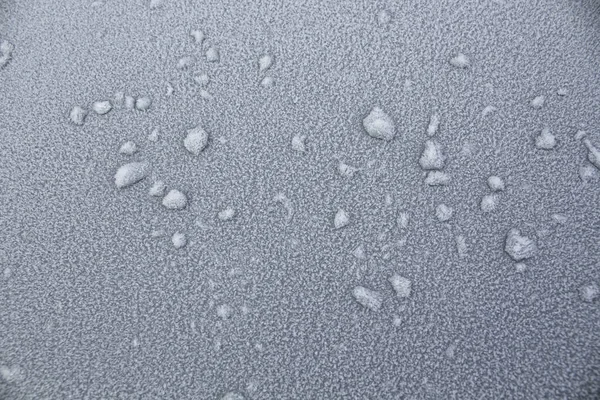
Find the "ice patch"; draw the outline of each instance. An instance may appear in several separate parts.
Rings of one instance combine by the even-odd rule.
[[[200,126],[196,126],[196,127],[187,131],[187,135],[184,140],[183,143],[187,151],[196,156],[200,154],[206,147],[208,143],[209,137],[207,132]]]
[[[410,297],[412,289],[412,281],[407,278],[401,276],[397,274],[393,274],[389,279],[389,281],[396,293],[398,297],[406,298]]]
[[[159,137],[159,130],[158,128],[154,128],[148,136],[148,139],[149,141],[154,143],[158,141]]]
[[[383,110],[378,107],[374,107],[368,115],[363,120],[363,126],[365,130],[371,137],[383,140],[389,141],[393,139],[395,135],[395,126],[393,121]]]
[[[119,188],[125,188],[130,186],[144,179],[149,173],[151,168],[149,164],[145,162],[134,162],[123,165],[119,168],[116,173],[114,178],[115,180],[115,185]]]
[[[588,150],[588,154],[587,158],[596,168],[600,169],[600,150],[597,149],[591,142],[588,138],[584,138],[583,141],[584,145],[586,146]]]
[[[421,168],[425,170],[439,170],[443,168],[445,163],[445,157],[443,154],[441,146],[437,142],[432,140],[426,141],[424,149],[419,161]]]
[[[485,213],[490,212],[496,209],[498,201],[498,196],[495,194],[489,194],[484,196],[483,197],[480,204],[480,206],[481,210]]]
[[[425,183],[430,186],[446,186],[450,184],[451,179],[449,175],[441,171],[429,171],[426,176]]]
[[[187,238],[185,234],[178,232],[177,232],[173,234],[171,239],[172,243],[175,248],[176,249],[180,249],[186,246],[187,244]]]
[[[377,18],[378,24],[382,25],[386,25],[390,23],[391,19],[391,14],[386,10],[380,10],[377,15]]]
[[[580,289],[580,296],[583,301],[588,302],[592,302],[597,299],[600,295],[600,288],[597,284],[593,283],[582,286]]]
[[[431,136],[435,135],[439,127],[440,121],[440,117],[436,114],[432,114],[430,118],[429,124],[427,129],[427,133],[430,137]]]
[[[264,87],[271,87],[274,85],[274,81],[272,77],[266,77],[262,79],[261,84]]]
[[[436,211],[436,216],[440,222],[444,222],[449,221],[453,214],[453,209],[449,207],[444,204],[441,204],[437,206]]]
[[[409,214],[406,212],[401,212],[398,217],[397,219],[397,223],[398,227],[402,229],[406,229],[408,227],[409,219]]]
[[[515,270],[519,273],[524,273],[527,269],[527,265],[524,263],[520,262],[515,264]]]
[[[552,214],[551,219],[552,217],[553,221],[561,225],[566,223],[568,219],[566,215],[556,213],[554,214]]]
[[[220,55],[219,51],[216,47],[212,46],[206,51],[206,57],[207,61],[212,62],[219,62],[220,60]]]
[[[366,259],[366,254],[364,248],[365,247],[361,244],[362,245],[357,245],[353,251],[352,250],[352,255],[356,258],[360,260],[362,260]]]
[[[244,396],[242,394],[235,392],[228,392],[223,396],[221,400],[244,400]]]
[[[482,116],[484,116],[484,117],[490,114],[496,110],[497,108],[493,106],[489,105],[484,108],[482,112]]]
[[[135,105],[136,101],[134,97],[130,96],[125,96],[125,100],[124,102],[125,108],[131,110],[135,108]]]
[[[12,58],[12,53],[14,49],[14,45],[6,40],[2,40],[0,43],[0,70],[7,66],[10,61]]]
[[[382,302],[382,297],[379,293],[361,286],[356,286],[353,290],[353,295],[355,299],[358,303],[372,311],[377,312],[381,308]]]
[[[340,162],[338,166],[338,173],[342,176],[348,178],[352,178],[354,175],[358,170],[358,169],[342,162]]]
[[[565,88],[560,88],[559,90],[558,88],[557,94],[562,97],[567,96],[568,94],[568,90]]]
[[[336,214],[334,218],[334,225],[335,229],[340,229],[348,225],[349,221],[349,216],[343,209],[339,209]]]
[[[579,169],[579,176],[582,181],[586,183],[590,182],[591,181],[596,177],[597,173],[597,169],[593,166],[588,164],[589,165],[582,165]]]
[[[205,38],[204,32],[201,30],[191,30],[190,33],[190,35],[194,40],[196,44],[202,44]]]
[[[259,63],[259,72],[263,72],[269,69],[272,65],[273,61],[273,57],[267,54],[265,54],[259,58],[258,65]]]
[[[234,218],[236,213],[234,209],[231,207],[227,207],[227,208],[223,210],[218,213],[218,218],[222,221],[228,221]]]
[[[544,104],[545,100],[545,96],[541,95],[536,97],[531,101],[530,105],[535,109],[540,109]]]
[[[112,108],[110,101],[98,101],[93,103],[92,107],[93,111],[97,113],[99,115],[103,115],[108,113]]]
[[[81,107],[79,106],[74,106],[71,110],[69,116],[70,119],[73,124],[78,125],[83,125],[86,117],[87,117],[88,112]]]
[[[173,95],[174,91],[174,90],[173,86],[169,83],[167,82],[166,86],[166,90],[165,92],[166,96],[170,96]]]
[[[466,257],[468,248],[467,250],[466,238],[462,235],[457,235],[455,239],[456,239],[456,245],[458,254],[460,258]]]
[[[202,86],[207,86],[210,81],[208,74],[204,73],[201,74],[194,77],[194,81],[198,84]]]
[[[180,58],[177,63],[177,69],[183,70],[191,67],[195,64],[195,60],[194,57],[190,56],[185,56],[181,58]]]
[[[502,179],[500,177],[496,176],[490,176],[487,181],[487,184],[490,189],[495,192],[504,190],[504,183]]]
[[[149,190],[149,195],[155,197],[159,197],[163,196],[166,190],[166,184],[162,181],[159,180],[154,183]]]
[[[276,202],[281,203],[286,210],[287,211],[287,215],[286,220],[289,221],[291,220],[294,212],[293,209],[291,200],[288,198],[282,193],[278,193],[274,198],[275,203]]]
[[[556,144],[556,140],[554,135],[550,132],[549,128],[544,128],[541,133],[541,134],[536,137],[535,143],[537,148],[544,150],[550,150],[554,148]]]
[[[124,103],[125,97],[124,92],[122,91],[117,91],[114,96],[113,100],[113,104],[117,107],[122,107]]]
[[[227,304],[223,304],[218,306],[216,311],[219,318],[223,319],[224,320],[228,319],[232,316],[233,312],[233,308]]]
[[[506,239],[505,246],[505,250],[513,260],[518,261],[533,257],[537,251],[537,247],[534,241],[525,236],[521,236],[519,230],[515,229],[511,229],[508,233]]]
[[[468,68],[470,64],[468,57],[461,53],[458,53],[457,55],[449,60],[449,63],[453,66],[457,68]]]
[[[168,209],[175,209],[180,210],[186,208],[187,204],[187,198],[185,194],[176,189],[171,189],[167,194],[162,201],[163,206]]]
[[[147,111],[150,107],[152,103],[151,99],[148,97],[140,97],[135,100],[135,108],[140,111]]]
[[[306,147],[305,143],[306,139],[306,135],[295,135],[292,139],[292,149],[297,152],[306,152]]]
[[[138,149],[136,144],[132,141],[127,141],[121,145],[120,150],[119,148],[119,153],[126,155],[132,155],[136,153]]]

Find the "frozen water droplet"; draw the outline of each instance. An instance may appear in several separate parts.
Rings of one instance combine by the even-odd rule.
[[[557,93],[558,95],[563,97],[568,95],[568,90],[565,88],[562,88],[558,89]]]
[[[457,250],[459,257],[464,258],[467,254],[467,250],[466,238],[462,235],[457,235],[456,238],[456,242]]]
[[[334,218],[334,225],[335,229],[340,229],[348,225],[349,221],[349,217],[347,213],[342,209],[339,209],[336,214]]]
[[[200,154],[206,147],[208,143],[209,137],[207,132],[200,126],[196,126],[196,127],[187,131],[187,135],[184,141],[184,146],[188,152],[196,156]]]
[[[358,303],[372,311],[377,312],[381,308],[382,302],[382,297],[379,293],[361,286],[356,286],[353,290],[353,295],[355,299]]]
[[[397,274],[393,274],[389,279],[389,281],[396,293],[398,297],[405,298],[410,297],[412,289],[412,282],[407,278],[401,276]]]
[[[545,96],[541,96],[538,96],[533,99],[530,104],[531,106],[532,107],[536,109],[540,109],[543,105],[545,101]]]
[[[194,40],[196,44],[202,44],[205,38],[204,32],[201,30],[191,30],[190,34]]]
[[[14,49],[14,45],[6,40],[2,40],[0,43],[0,70],[7,66],[10,61],[12,58],[12,53]]]
[[[160,7],[163,4],[163,0],[150,0],[150,5],[149,3],[150,9],[156,9]]]
[[[582,181],[586,183],[591,181],[596,177],[597,171],[592,165],[586,164],[588,165],[582,165],[579,169],[579,176]]]
[[[125,188],[130,186],[140,181],[146,177],[149,173],[151,168],[149,164],[145,162],[133,162],[124,165],[119,168],[116,173],[114,178],[115,180],[115,185],[119,188]]]
[[[397,219],[397,223],[398,227],[402,229],[406,229],[408,226],[409,218],[409,214],[406,212],[401,212],[398,217]]]
[[[152,238],[158,238],[166,236],[166,231],[163,229],[155,229],[157,230],[152,230],[151,235]]]
[[[0,366],[0,377],[5,381],[9,383],[16,383],[21,381],[25,379],[25,371],[15,364],[11,367],[4,365]]]
[[[515,229],[511,229],[507,234],[505,246],[505,250],[513,260],[518,261],[533,257],[537,251],[537,247],[534,241],[525,236],[521,236],[519,230]]]
[[[112,108],[110,101],[98,101],[93,103],[92,108],[98,115],[103,115],[108,113]]]
[[[177,232],[173,234],[171,239],[172,243],[175,248],[176,249],[180,249],[186,246],[187,244],[187,238],[185,234],[178,232]]]
[[[202,86],[207,86],[210,81],[209,75],[205,73],[201,73],[203,74],[197,75],[194,77],[194,81],[198,84]]]
[[[195,64],[195,60],[194,57],[190,56],[185,56],[181,58],[180,58],[177,63],[177,69],[183,70],[191,67]]]
[[[484,117],[490,114],[496,110],[496,107],[489,105],[485,107],[482,112],[482,116],[484,116]]]
[[[600,150],[599,150],[593,145],[589,139],[590,138],[584,138],[583,141],[588,150],[588,159],[596,168],[600,169]]]
[[[338,171],[340,175],[344,177],[349,178],[353,177],[354,175],[358,170],[358,169],[342,162],[340,162],[338,166]]]
[[[353,250],[352,255],[356,258],[360,260],[362,260],[366,259],[366,256],[363,244],[359,245]]]
[[[169,96],[173,95],[174,91],[174,89],[171,83],[167,82],[166,86],[166,90],[165,92],[166,96]]]
[[[305,143],[306,139],[306,135],[295,135],[292,139],[292,149],[297,152],[306,152],[306,147]]]
[[[176,189],[171,189],[167,194],[162,201],[163,206],[169,209],[180,210],[186,208],[187,204],[187,198],[185,194]]]
[[[223,210],[218,213],[218,218],[222,221],[228,221],[234,218],[236,213],[234,209],[231,207],[227,207],[227,208]]]
[[[380,25],[387,25],[391,20],[391,14],[386,10],[380,10],[377,15],[377,20]]]
[[[438,170],[443,168],[445,163],[445,157],[443,154],[441,146],[437,142],[433,140],[427,140],[423,152],[419,160],[420,166],[425,170]]]
[[[114,94],[113,104],[117,107],[122,107],[124,103],[125,97],[124,92],[123,91],[119,91]]]
[[[454,344],[453,344],[449,346],[448,347],[445,352],[446,357],[450,358],[454,358],[456,349],[458,347]]]
[[[222,304],[217,307],[217,314],[219,318],[224,319],[222,320],[228,319],[232,316],[233,312],[233,308],[230,306],[226,304]]]
[[[582,286],[580,289],[580,296],[582,300],[588,302],[592,302],[597,299],[600,295],[600,288],[597,284],[593,283]]]
[[[272,77],[266,77],[262,79],[261,84],[264,87],[271,87],[274,85],[274,81]]]
[[[136,153],[138,149],[136,144],[132,141],[127,141],[121,145],[120,150],[119,148],[119,153],[126,155],[132,155]]]
[[[363,120],[363,126],[368,135],[377,139],[389,141],[393,139],[395,135],[395,126],[393,121],[380,107],[374,107],[368,115]]]
[[[490,212],[496,209],[498,201],[498,196],[495,194],[489,194],[484,196],[483,197],[480,204],[480,206],[481,210],[485,213]]]
[[[428,171],[425,181],[426,184],[430,186],[446,186],[450,184],[451,179],[449,175],[441,171]]]
[[[220,55],[219,51],[216,47],[212,46],[206,51],[206,57],[207,61],[212,62],[219,62],[220,60]]]
[[[441,204],[437,206],[436,211],[436,216],[440,222],[445,222],[447,221],[452,217],[453,213],[453,209],[449,207],[444,204]]]
[[[431,115],[429,124],[427,130],[427,134],[430,136],[434,136],[437,131],[439,127],[440,121],[439,115],[438,114],[435,114]]]
[[[453,66],[457,68],[465,68],[469,67],[470,63],[468,57],[461,53],[458,53],[455,57],[451,58],[449,62]]]
[[[544,150],[550,150],[554,148],[556,144],[556,140],[554,135],[550,132],[549,128],[544,128],[539,136],[536,137],[535,143],[537,148]]]
[[[283,193],[279,193],[274,197],[274,201],[282,204],[287,211],[287,216],[286,220],[289,221],[292,219],[293,213],[293,209],[291,201]]]
[[[487,181],[488,186],[491,190],[495,192],[504,190],[504,183],[502,179],[500,177],[496,176],[490,176]]]
[[[213,96],[207,91],[207,90],[203,89],[199,91],[200,95],[203,99],[208,100],[212,99]]]
[[[272,65],[273,61],[273,57],[267,54],[265,54],[259,58],[258,65],[259,63],[259,72],[263,72],[269,69]]]
[[[150,107],[152,103],[151,99],[148,97],[140,97],[135,100],[135,108],[140,111],[147,111]]]
[[[69,116],[72,123],[76,125],[83,125],[83,124],[88,113],[88,112],[81,107],[79,106],[74,106],[71,110]]]
[[[519,273],[524,273],[527,269],[527,265],[524,263],[516,263],[515,266],[516,271]]]
[[[561,224],[565,224],[567,222],[567,218],[565,215],[556,213],[552,215],[552,219],[557,223],[563,225]]]
[[[158,128],[154,128],[150,134],[148,135],[148,139],[149,141],[154,143],[158,141],[159,137],[159,130]]]
[[[159,180],[154,183],[149,190],[150,195],[155,197],[159,197],[163,196],[166,190],[166,185],[163,181]]]
[[[244,396],[242,394],[235,392],[228,392],[223,396],[222,400],[244,400]]]
[[[133,338],[132,342],[132,346],[135,347],[139,347],[139,340],[137,338]]]
[[[131,110],[135,108],[135,103],[136,101],[134,97],[130,96],[125,96],[125,102],[124,100],[125,108]]]

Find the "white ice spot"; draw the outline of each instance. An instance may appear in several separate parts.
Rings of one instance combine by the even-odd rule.
[[[223,210],[221,210],[218,214],[218,218],[222,221],[228,221],[234,218],[236,213],[235,211],[232,207],[228,207]]]
[[[552,218],[556,223],[561,224],[561,225],[566,223],[568,219],[566,215],[556,213],[551,215]]]
[[[93,103],[92,108],[98,115],[103,115],[108,113],[112,108],[110,101],[106,100],[108,101],[98,101]]]
[[[163,196],[166,190],[166,184],[162,181],[161,180],[154,182],[154,183],[149,190],[149,194],[154,197],[159,197]]]
[[[520,262],[515,264],[515,270],[519,273],[524,273],[527,269],[527,265],[524,263]]]
[[[235,392],[228,392],[223,396],[221,400],[244,400],[244,396],[242,394]]]
[[[208,100],[212,99],[213,96],[207,91],[208,90],[203,89],[199,91],[201,98]]]
[[[382,302],[382,296],[377,292],[366,288],[361,286],[356,286],[353,290],[353,295],[356,301],[363,306],[373,311],[377,312],[381,308]]]
[[[271,87],[274,85],[274,81],[272,77],[266,77],[262,79],[261,84],[264,87]]]
[[[122,107],[124,103],[125,96],[123,91],[117,91],[114,96],[113,103],[116,107]]]
[[[209,75],[205,73],[201,73],[203,74],[197,75],[194,77],[194,81],[198,84],[202,86],[207,86],[210,81]]]
[[[336,214],[334,218],[334,225],[335,229],[340,229],[348,225],[349,221],[349,216],[343,209],[339,209]]]
[[[208,143],[209,137],[207,132],[200,126],[197,126],[187,131],[187,135],[184,140],[183,143],[187,151],[196,156],[200,154],[206,147]]]
[[[177,232],[173,234],[171,239],[172,243],[175,248],[176,249],[180,249],[186,246],[187,244],[187,238],[185,234],[178,232]]]
[[[427,170],[438,170],[444,168],[445,158],[443,154],[441,146],[437,142],[432,140],[428,140],[425,144],[423,152],[419,160],[420,165],[422,169]]]
[[[480,206],[481,210],[485,213],[490,212],[496,209],[498,201],[498,196],[495,194],[489,194],[484,196],[483,197],[480,204]]]
[[[149,173],[151,168],[149,164],[145,162],[134,162],[123,165],[119,168],[116,173],[114,178],[115,180],[115,185],[119,188],[125,188],[130,186],[144,179]]]
[[[563,97],[568,95],[568,90],[565,88],[559,88],[557,92],[558,95]]]
[[[0,366],[0,377],[8,383],[15,383],[21,381],[25,378],[25,371],[20,368],[19,366],[15,365],[11,367],[4,365]]]
[[[83,125],[83,124],[88,113],[88,112],[81,107],[79,106],[74,106],[71,110],[69,116],[72,123],[76,125]]]
[[[412,281],[407,278],[401,276],[397,274],[393,274],[389,279],[389,281],[396,293],[398,297],[406,298],[410,297],[412,289]]]
[[[148,139],[149,141],[154,143],[158,141],[159,137],[159,130],[158,128],[154,128],[148,136]]]
[[[354,176],[354,175],[358,170],[358,169],[342,162],[340,162],[338,166],[338,173],[342,176],[348,178],[350,178]]]
[[[380,10],[377,15],[377,20],[380,25],[387,25],[391,20],[391,14],[386,10]]]
[[[166,86],[166,90],[165,92],[166,96],[170,96],[173,95],[174,91],[174,88],[171,83],[167,82]]]
[[[169,209],[175,209],[179,210],[184,209],[187,205],[187,198],[185,194],[176,189],[171,189],[167,194],[162,201],[163,206]]]
[[[356,258],[360,260],[362,260],[366,259],[366,254],[364,248],[365,247],[361,244],[362,245],[357,245],[353,251],[352,250],[352,255]]]
[[[470,63],[469,59],[464,54],[460,53],[458,53],[455,57],[451,58],[449,62],[453,66],[457,68],[465,68],[469,67]]]
[[[127,95],[126,97],[125,95],[125,100],[124,102],[125,108],[131,110],[135,108],[135,105],[136,101],[134,97]]]
[[[202,43],[204,40],[205,36],[203,31],[201,30],[191,30],[190,35],[194,40],[196,44],[202,44]]]
[[[194,57],[190,56],[185,56],[181,58],[180,58],[177,63],[177,69],[184,70],[182,69],[187,69],[191,67],[195,64],[195,60]]]
[[[216,47],[212,46],[206,51],[206,57],[207,61],[212,62],[219,62],[220,60],[220,55],[219,51]]]
[[[506,239],[505,246],[505,250],[513,260],[518,261],[533,257],[537,251],[537,247],[534,241],[525,236],[521,236],[519,230],[515,229],[511,229],[508,233]]]
[[[430,118],[429,124],[427,130],[427,134],[430,136],[434,136],[437,131],[439,127],[440,122],[440,118],[438,114],[432,114]]]
[[[132,155],[136,153],[138,149],[136,144],[132,141],[127,141],[121,145],[120,150],[119,148],[119,153],[126,155]]]
[[[296,135],[292,138],[292,149],[297,152],[306,152],[306,147],[305,143],[306,139],[306,135],[298,135],[300,134]]]
[[[393,121],[380,107],[374,107],[368,115],[363,120],[363,126],[365,130],[371,137],[383,140],[389,141],[393,139],[395,135],[395,126]]]
[[[274,201],[282,204],[283,206],[286,210],[287,211],[287,215],[286,220],[289,221],[292,219],[294,211],[293,208],[291,200],[286,196],[282,193],[279,193],[274,196]]]
[[[489,105],[485,107],[482,112],[482,116],[484,116],[484,117],[490,114],[496,110],[497,108],[493,106]]]
[[[258,65],[259,63],[259,72],[263,72],[269,69],[272,65],[273,61],[273,57],[267,54],[265,54],[259,58]]]
[[[536,137],[535,143],[537,148],[544,150],[550,150],[554,148],[556,144],[556,140],[554,135],[550,132],[549,128],[544,128],[541,132],[541,134]]]
[[[163,229],[156,229],[151,231],[151,237],[154,238],[158,238],[163,237],[166,235],[166,231]]]
[[[406,212],[401,212],[398,217],[397,219],[397,223],[398,227],[402,229],[406,229],[408,227],[409,219],[409,214]]]
[[[232,316],[233,312],[234,311],[232,307],[226,304],[222,304],[217,307],[217,313],[218,317],[224,320],[228,319]]]
[[[587,302],[592,302],[597,299],[600,295],[600,288],[597,284],[593,283],[582,286],[580,289],[580,295],[581,299]]]
[[[449,345],[445,352],[446,357],[449,358],[454,358],[457,346],[456,344]]]
[[[588,154],[587,158],[596,168],[600,169],[600,150],[597,149],[591,142],[588,138],[584,138],[583,141],[588,150]]]
[[[149,3],[150,9],[156,9],[160,7],[162,5],[163,1],[164,0],[150,0],[150,5]]]
[[[491,190],[495,192],[504,190],[504,183],[502,179],[498,176],[490,176],[487,181],[488,186]]]
[[[587,183],[593,180],[596,176],[598,171],[597,170],[594,166],[587,164],[586,165],[582,165],[579,169],[579,176],[582,181],[586,183]]]
[[[450,184],[451,179],[448,174],[441,171],[428,171],[425,181],[426,184],[430,186],[446,186]]]
[[[453,213],[453,209],[449,207],[444,204],[441,204],[436,207],[436,216],[440,222],[445,222],[449,220],[452,217]]]
[[[587,132],[583,130],[578,130],[575,135],[575,139],[577,140],[581,140],[587,137]]]
[[[536,97],[531,101],[530,106],[536,109],[540,109],[543,105],[545,101],[545,96],[540,95]]]
[[[457,251],[460,258],[466,257],[468,248],[467,250],[466,238],[462,235],[457,235],[456,237],[456,241]]]
[[[152,103],[151,99],[148,97],[141,97],[136,99],[135,104],[135,108],[140,111],[145,111],[149,109]]]
[[[0,70],[7,66],[10,61],[12,58],[12,53],[14,49],[14,45],[6,40],[4,40],[0,42]]]

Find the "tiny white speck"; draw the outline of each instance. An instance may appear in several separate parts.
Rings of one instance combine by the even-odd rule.
[[[398,297],[405,298],[410,297],[412,290],[412,281],[407,278],[401,276],[397,274],[393,274],[389,279],[389,281],[396,293]]]
[[[220,60],[220,55],[219,51],[215,46],[211,47],[206,51],[206,57],[207,61],[212,62],[219,62]]]
[[[297,152],[306,152],[306,147],[305,143],[306,139],[306,135],[295,135],[292,139],[292,149]]]
[[[163,206],[168,209],[180,210],[185,208],[187,205],[187,198],[185,194],[176,189],[171,189],[167,194],[162,201]]]
[[[166,190],[166,184],[162,181],[158,181],[154,182],[154,183],[149,190],[150,195],[155,197],[159,197],[163,196]]]
[[[358,303],[372,311],[377,312],[381,308],[382,302],[382,297],[379,293],[361,286],[356,286],[353,290],[353,295],[355,299]]]
[[[470,63],[469,59],[464,54],[460,53],[458,53],[455,57],[451,58],[449,62],[453,66],[457,68],[465,68],[469,67]]]
[[[449,207],[444,204],[441,204],[436,207],[436,216],[440,222],[445,222],[451,219],[451,218],[453,214],[453,209]]]
[[[537,96],[532,100],[530,104],[532,108],[539,109],[544,105],[545,100],[545,96]]]
[[[502,179],[498,176],[490,176],[487,181],[488,186],[491,190],[495,192],[504,190],[504,183]]]
[[[83,125],[84,122],[88,112],[81,107],[79,106],[74,106],[71,110],[69,116],[72,123],[76,125]]]
[[[127,141],[121,145],[120,150],[119,148],[119,153],[126,155],[132,155],[136,153],[138,149],[136,144],[132,141]]]
[[[496,209],[498,202],[498,196],[495,194],[490,194],[483,196],[480,205],[480,207],[483,212],[486,213],[490,212]]]
[[[186,246],[187,244],[187,238],[185,234],[178,232],[177,232],[173,234],[171,239],[172,243],[175,248],[176,249],[180,249]]]
[[[348,225],[349,221],[349,217],[347,213],[342,209],[339,209],[336,214],[334,218],[334,225],[335,229],[340,229]]]
[[[222,221],[228,221],[234,218],[236,213],[234,209],[231,207],[227,207],[227,208],[223,210],[218,213],[218,218]]]

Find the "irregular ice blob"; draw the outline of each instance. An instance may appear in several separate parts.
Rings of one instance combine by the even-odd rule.
[[[190,68],[191,67],[195,64],[195,60],[194,57],[190,56],[185,56],[181,58],[180,58],[177,63],[177,68],[181,70]]]
[[[185,194],[176,189],[171,189],[167,194],[162,201],[163,206],[169,209],[175,209],[179,210],[184,209],[187,205],[187,198]]]
[[[524,273],[527,269],[527,265],[524,263],[520,262],[515,264],[515,268],[518,273]]]
[[[159,197],[163,196],[166,190],[166,184],[162,181],[161,180],[154,182],[154,183],[149,190],[150,195],[155,197]]]
[[[269,69],[272,65],[273,61],[273,57],[267,54],[265,54],[259,58],[258,65],[259,63],[259,72],[263,72]]]
[[[366,254],[364,248],[365,247],[361,244],[362,245],[357,245],[353,251],[352,250],[352,255],[356,258],[360,260],[362,260],[366,259]]]
[[[586,183],[592,181],[595,177],[597,173],[597,170],[591,165],[582,165],[579,169],[579,176],[582,181]]]
[[[534,241],[525,236],[521,236],[519,230],[515,229],[511,229],[508,233],[506,239],[505,246],[505,250],[513,260],[518,261],[533,257],[537,251],[537,247]]]
[[[220,54],[218,49],[216,47],[212,46],[206,51],[206,57],[207,61],[212,62],[219,62],[220,58]]]
[[[592,302],[597,299],[600,295],[600,288],[597,284],[593,283],[582,286],[580,289],[580,295],[581,299],[587,302]]]
[[[295,135],[292,139],[292,149],[297,152],[306,152],[306,147],[305,143],[306,139],[306,135]]]
[[[483,197],[480,204],[480,206],[481,210],[485,213],[493,211],[497,206],[498,200],[498,196],[495,194],[489,194],[484,196]]]
[[[151,99],[148,97],[140,97],[135,100],[135,108],[140,111],[145,111],[149,109],[152,103]]]
[[[130,186],[144,179],[149,173],[151,168],[149,164],[145,162],[134,162],[123,165],[119,168],[116,173],[114,178],[115,180],[115,185],[119,188],[125,188]]]
[[[228,392],[223,396],[221,400],[244,400],[244,396],[242,394],[235,392]]]
[[[227,208],[223,210],[218,213],[218,218],[222,221],[228,221],[234,218],[235,214],[235,210],[231,207],[227,207]]]
[[[195,75],[194,80],[195,82],[202,86],[207,86],[210,81],[208,74],[204,73],[201,74],[196,76]]]
[[[14,383],[19,382],[25,379],[25,371],[17,365],[14,365],[11,367],[4,365],[0,366],[0,376],[5,382],[10,383]]]
[[[401,212],[398,217],[397,219],[397,223],[398,227],[402,229],[406,229],[408,226],[409,218],[409,214],[406,212]]]
[[[568,219],[566,215],[556,213],[551,215],[552,218],[556,223],[561,224],[561,225],[566,223]]]
[[[186,246],[187,242],[187,238],[185,234],[179,232],[175,232],[172,236],[171,240],[173,245],[176,249],[180,249]]]
[[[447,174],[441,171],[429,171],[426,176],[425,183],[430,186],[445,186],[449,184],[451,180],[450,176]]]
[[[113,103],[116,107],[122,107],[124,102],[125,96],[123,91],[117,91],[114,96]]]
[[[536,137],[535,143],[537,148],[544,150],[550,150],[554,148],[556,144],[556,140],[554,135],[550,132],[549,128],[544,128],[541,132],[541,134]]]
[[[377,15],[377,20],[380,25],[385,25],[391,22],[391,14],[386,10],[380,10]]]
[[[233,312],[233,308],[230,306],[226,304],[222,304],[218,306],[216,311],[219,318],[224,319],[222,320],[228,319],[232,316]]]
[[[148,136],[148,139],[149,141],[154,143],[158,141],[159,137],[159,130],[158,128],[154,128]]]
[[[201,98],[208,100],[212,99],[213,96],[207,91],[208,90],[203,89],[199,91]]]
[[[496,176],[490,176],[487,181],[488,186],[491,190],[495,192],[504,190],[504,183],[502,179],[500,177]]]
[[[340,162],[338,166],[338,172],[340,175],[344,177],[349,178],[353,177],[356,172],[358,171],[358,169],[342,162]]]
[[[336,214],[334,218],[334,225],[335,229],[340,229],[348,225],[349,221],[349,216],[343,209],[339,209]]]
[[[136,144],[132,141],[127,141],[121,145],[120,150],[119,148],[119,153],[126,155],[132,155],[136,153],[138,149]]]
[[[440,222],[445,222],[447,221],[452,217],[453,213],[453,209],[449,207],[444,204],[441,204],[437,206],[436,211],[436,216]]]
[[[163,1],[164,0],[150,0],[150,5],[149,3],[150,9],[156,9],[160,7],[162,5]]]
[[[496,107],[489,105],[482,110],[482,116],[486,116],[490,114],[496,110]]]
[[[435,114],[431,115],[429,124],[427,130],[427,134],[430,136],[434,136],[437,131],[439,127],[440,121],[439,115],[438,114]]]
[[[382,302],[382,296],[377,292],[366,288],[361,286],[357,286],[353,288],[353,295],[356,301],[363,306],[373,311],[377,312],[381,308]]]
[[[0,70],[7,66],[10,61],[12,58],[12,52],[14,49],[14,45],[11,43],[5,40],[3,40],[0,44]]]
[[[600,150],[597,149],[591,142],[588,138],[584,138],[583,141],[584,145],[586,146],[588,150],[588,154],[587,158],[596,168],[600,169]]]
[[[467,249],[466,238],[462,235],[457,235],[456,238],[456,242],[457,250],[459,257],[464,258],[467,254]]]
[[[174,93],[174,89],[172,85],[169,83],[167,83],[166,88],[165,94],[168,96],[170,96]]]
[[[363,126],[365,130],[371,137],[383,140],[389,141],[393,139],[395,135],[395,126],[393,121],[380,107],[374,107],[368,115],[363,120]]]
[[[407,278],[401,276],[397,274],[393,274],[389,279],[389,281],[396,293],[398,297],[406,298],[410,297],[412,289],[412,281]]]
[[[83,125],[84,122],[88,112],[81,107],[79,106],[74,106],[71,110],[69,116],[72,123],[76,125]]]
[[[98,115],[103,115],[108,113],[112,108],[110,101],[106,100],[108,101],[98,101],[93,103],[92,108]]]
[[[187,130],[187,135],[183,142],[185,147],[187,151],[194,155],[199,155],[206,147],[208,143],[209,137],[207,132],[200,126],[195,126],[197,127]]]
[[[274,81],[272,77],[266,77],[262,79],[261,84],[264,87],[271,87],[274,85]]]
[[[469,67],[470,63],[468,57],[461,53],[458,53],[457,55],[449,60],[449,63],[453,66],[457,68],[464,68],[462,69]]]
[[[136,101],[134,97],[130,96],[125,96],[124,104],[126,108],[131,110],[135,108],[135,105]]]
[[[530,104],[531,106],[532,107],[536,109],[540,109],[543,105],[545,101],[545,96],[541,96],[538,96],[533,99]]]
[[[437,142],[432,140],[426,141],[424,149],[419,161],[421,168],[425,170],[438,170],[444,168],[445,159],[441,147]]]
[[[559,90],[558,88],[557,94],[562,97],[567,96],[568,94],[568,90],[565,88],[560,88]]]
[[[203,31],[201,30],[192,30],[191,29],[190,34],[196,43],[201,45],[204,40],[205,36]]]

